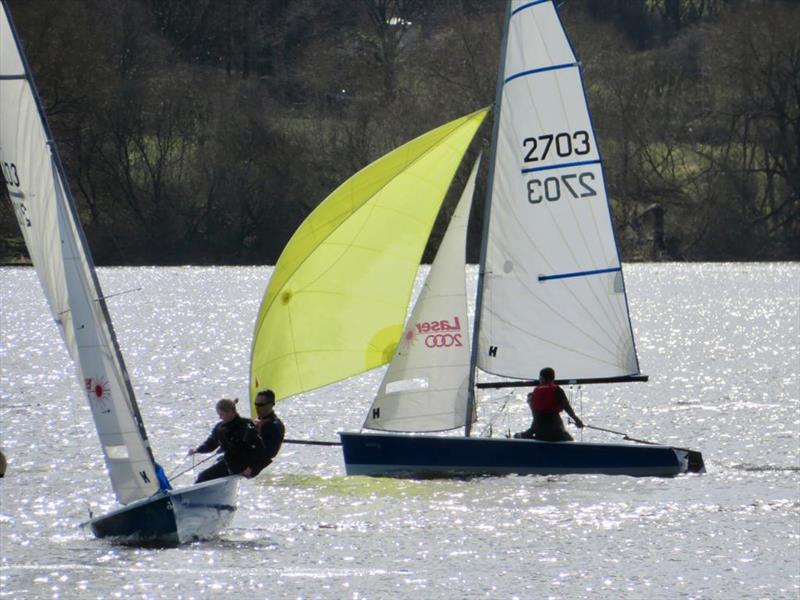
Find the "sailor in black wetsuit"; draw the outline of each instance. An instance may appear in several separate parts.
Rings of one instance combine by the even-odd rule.
[[[239,474],[247,478],[256,476],[269,462],[263,443],[253,422],[249,419],[241,417],[236,410],[236,400],[221,399],[215,407],[221,420],[214,427],[208,438],[196,448],[190,449],[188,454],[209,453],[221,447],[223,454],[223,458],[199,474],[195,483],[199,483],[213,479]]]
[[[258,418],[255,424],[263,443],[268,461],[267,464],[276,456],[282,444],[285,434],[285,427],[283,423],[277,416],[274,411],[275,401],[275,393],[268,389],[258,392],[255,401],[255,405]]]

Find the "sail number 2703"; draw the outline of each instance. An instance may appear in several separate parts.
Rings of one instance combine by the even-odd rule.
[[[555,155],[560,158],[564,158],[575,155],[582,156],[589,154],[591,150],[590,137],[588,132],[584,130],[578,130],[571,134],[567,132],[545,134],[534,137],[528,137],[523,140],[523,147],[526,151],[523,159],[525,163],[532,163],[551,158]]]
[[[580,169],[576,172],[547,175],[544,171],[551,169],[547,167],[532,168],[531,170],[538,171],[537,175],[527,180],[527,197],[530,204],[538,204],[545,200],[552,202],[564,199],[596,197],[595,176],[593,172]],[[575,158],[584,157],[592,152],[590,134],[583,129],[572,132],[549,133],[524,138],[522,142],[524,153],[523,162],[529,164],[541,161]]]
[[[594,187],[595,175],[591,170],[578,173],[571,173],[528,179],[527,184],[528,203],[537,204],[545,200],[552,202],[565,198],[586,198],[598,195]]]

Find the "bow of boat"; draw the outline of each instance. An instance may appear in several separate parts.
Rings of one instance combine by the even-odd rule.
[[[174,545],[211,538],[230,525],[236,509],[239,476],[231,476],[173,490],[162,491],[150,497],[136,501],[101,516],[91,518],[86,524],[97,538],[114,538],[121,543],[134,544],[153,544]]]

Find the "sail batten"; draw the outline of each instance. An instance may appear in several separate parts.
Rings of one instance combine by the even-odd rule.
[[[537,68],[516,73],[506,78],[504,82],[506,84],[516,79],[545,72],[580,67],[579,63],[564,63],[566,64],[555,65]]]
[[[605,269],[598,269],[587,271],[568,273],[563,273],[547,275],[540,275],[537,277],[538,281],[547,281],[551,280],[572,278],[579,277],[585,277],[595,275],[621,271],[621,267],[612,267]]]
[[[517,3],[516,7],[512,7],[510,14],[513,16],[520,12],[539,4],[543,4],[551,0],[532,0],[534,1],[525,2],[521,4]]]
[[[596,160],[578,161],[570,163],[564,163],[540,167],[530,167],[521,169],[521,173],[523,174],[554,170],[560,169],[564,169],[572,167],[586,166],[598,164],[597,165],[601,164],[601,160]]]

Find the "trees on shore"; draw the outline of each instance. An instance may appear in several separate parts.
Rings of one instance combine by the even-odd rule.
[[[493,103],[504,3],[479,0],[221,0],[123,0],[111,3],[94,0],[9,0],[9,4],[44,102],[98,264],[273,263],[302,218],[344,179],[386,151],[447,120]],[[588,96],[608,174],[609,191],[624,259],[796,259],[800,253],[800,11],[794,3],[771,0],[645,0],[634,2],[570,1],[562,9],[562,18],[583,64]],[[0,213],[1,254],[13,256],[16,226],[7,203]],[[488,149],[491,123],[479,132],[477,145]],[[437,240],[446,223],[441,219],[432,239]]]

